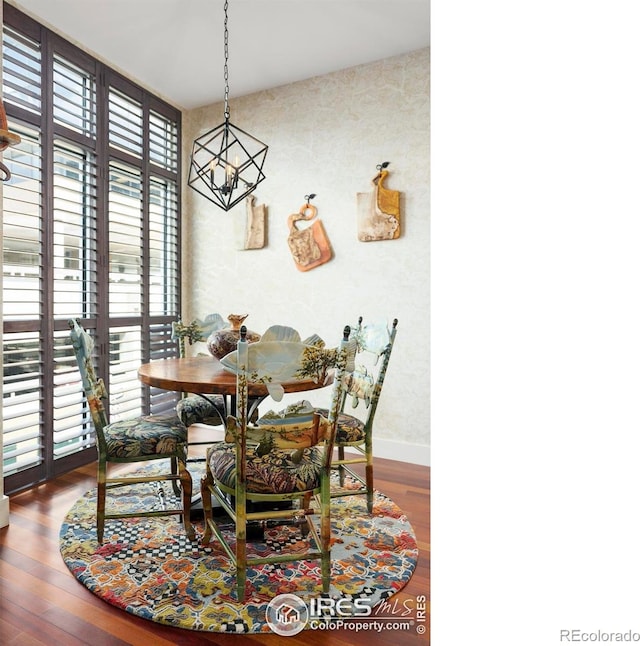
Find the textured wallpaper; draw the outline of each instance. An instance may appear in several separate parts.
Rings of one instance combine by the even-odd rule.
[[[269,145],[265,166],[266,179],[256,188],[256,203],[267,206],[267,243],[263,249],[243,250],[247,211],[242,203],[225,213],[186,185],[192,140],[223,121],[222,103],[185,113],[183,123],[184,159],[183,316],[185,321],[211,313],[248,313],[247,326],[260,333],[273,324],[288,324],[298,329],[303,337],[316,332],[332,346],[338,343],[343,326],[363,316],[366,321],[399,319],[397,338],[375,420],[376,454],[425,463],[430,445],[430,52],[429,48],[247,96],[234,98],[232,75],[230,79],[231,122]],[[398,239],[362,243],[358,240],[356,194],[372,191],[377,164],[391,161],[385,187],[401,192],[402,233]],[[289,215],[298,212],[311,192],[333,252],[333,260],[304,273],[297,269],[287,244]],[[328,402],[328,389],[305,394],[316,406]],[[353,413],[362,414],[362,404]]]

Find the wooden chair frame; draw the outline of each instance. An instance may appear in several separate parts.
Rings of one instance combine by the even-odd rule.
[[[220,395],[199,395],[182,392],[176,408],[176,413],[187,429],[193,424],[201,424],[215,427],[224,426],[224,416],[223,412],[226,408],[224,398]],[[206,341],[205,324],[214,315],[210,315],[204,322],[196,320],[185,326],[180,319],[172,323],[172,337],[178,340],[179,358],[186,358],[186,340],[192,345],[199,341]],[[187,440],[187,454],[190,446],[210,446],[214,440]],[[204,462],[204,457],[188,457],[188,462]]]
[[[336,438],[336,447],[338,455],[333,461],[333,467],[337,469],[339,473],[340,488],[335,488],[332,492],[332,498],[353,495],[366,495],[368,512],[372,514],[373,508],[374,480],[373,469],[373,436],[374,420],[396,335],[398,320],[394,319],[389,334],[389,340],[378,360],[382,363],[378,366],[376,378],[371,391],[362,436],[356,441],[342,441],[339,429]],[[346,417],[354,417],[345,412],[346,404],[350,396],[355,396],[348,384],[350,374],[346,373],[345,378],[347,384],[342,392],[338,418],[338,428]],[[347,473],[360,485],[359,489],[344,488]],[[364,477],[352,468],[355,464],[365,464],[365,473]],[[354,330],[353,337],[358,341],[362,327],[362,316],[358,322],[358,328]],[[354,457],[348,457],[344,449],[349,447],[360,455]],[[357,345],[356,353],[369,350],[366,346]]]
[[[330,477],[336,427],[336,417],[342,390],[342,375],[346,354],[345,347],[349,332],[348,326],[340,346],[332,390],[332,400],[327,419],[316,412],[306,438],[296,440],[298,450],[320,443],[324,445],[320,483],[316,488],[288,493],[256,493],[249,490],[247,479],[247,446],[260,441],[260,431],[252,431],[248,422],[252,415],[248,392],[248,384],[251,380],[251,372],[248,363],[248,344],[242,337],[238,345],[238,360],[236,416],[228,416],[226,441],[235,443],[235,487],[230,487],[215,477],[210,466],[211,453],[217,447],[210,447],[207,457],[207,468],[201,486],[205,523],[203,544],[207,544],[214,534],[236,568],[236,591],[239,602],[245,599],[248,566],[320,559],[321,563],[322,591],[327,594],[330,588],[331,546],[330,508],[331,504]],[[300,523],[302,534],[310,537],[310,550],[303,553],[299,552],[259,558],[247,556],[247,528],[249,523],[264,523],[268,521]],[[212,513],[212,497],[216,499],[235,525],[235,548],[231,545],[216,522]],[[248,502],[279,504],[295,501],[289,509],[251,511],[247,510]],[[291,449],[291,438],[281,444],[276,434],[271,450]],[[312,499],[316,500],[320,515],[319,532],[311,517],[319,512],[311,504]]]
[[[97,377],[93,364],[93,341],[90,336],[74,318],[68,321],[71,329],[71,341],[77,361],[84,391],[96,433],[98,458],[97,481],[97,540],[101,545],[103,541],[105,524],[106,519],[176,515],[182,515],[186,533],[190,540],[195,540],[195,532],[191,524],[190,515],[192,488],[192,478],[186,467],[186,429],[178,419],[156,416],[138,418],[142,427],[156,430],[165,428],[167,440],[165,446],[175,448],[156,453],[137,455],[130,457],[115,455],[110,451],[106,436],[109,432],[128,422],[109,423],[103,400],[107,398],[107,392],[103,380]],[[182,497],[182,507],[174,509],[144,510],[127,513],[106,513],[106,492],[115,487],[147,482],[171,481],[175,493]],[[107,472],[108,463],[137,463],[153,460],[169,460],[171,471],[147,476],[134,475],[128,476],[108,477]],[[185,441],[179,441],[183,435]]]

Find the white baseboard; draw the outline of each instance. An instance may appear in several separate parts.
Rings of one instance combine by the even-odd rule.
[[[3,495],[0,498],[0,527],[4,527],[9,525],[9,497]]]
[[[373,447],[374,457],[393,460],[425,466],[430,466],[430,446],[407,443],[381,438],[374,438]]]

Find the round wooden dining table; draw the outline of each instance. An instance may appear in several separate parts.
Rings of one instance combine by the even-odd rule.
[[[207,400],[207,395],[223,394],[225,412],[221,421],[225,426],[227,415],[231,412],[235,413],[236,389],[236,375],[225,369],[218,359],[211,356],[196,356],[183,358],[172,358],[150,362],[140,366],[138,372],[139,380],[144,384],[165,390],[198,394]],[[324,383],[317,383],[310,379],[305,379],[287,382],[281,384],[285,393],[293,393],[319,389],[333,382],[331,377]],[[261,382],[249,382],[248,387],[248,394],[251,401],[251,410],[268,396],[267,386]],[[197,518],[202,512],[199,491],[195,491],[191,506],[192,518]],[[192,461],[201,462],[201,458],[196,458]]]
[[[197,356],[184,358],[173,358],[155,361],[141,365],[138,371],[138,376],[141,382],[147,385],[166,390],[199,394],[203,396],[214,394],[224,395],[227,402],[227,411],[234,410],[233,402],[236,394],[236,375],[225,369],[219,361],[212,356]],[[317,383],[310,378],[281,383],[285,393],[291,393],[302,392],[322,388],[329,384],[331,380],[325,383]],[[248,387],[248,397],[259,399],[268,396],[267,386],[261,382],[249,382]]]

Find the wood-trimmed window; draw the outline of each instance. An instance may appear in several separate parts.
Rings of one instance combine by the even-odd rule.
[[[20,134],[22,143],[3,152],[13,178],[3,186],[3,462],[6,494],[51,478],[95,459],[94,435],[68,339],[68,318],[79,318],[95,339],[97,368],[107,385],[111,420],[139,414],[173,410],[175,395],[143,388],[136,376],[139,363],[178,354],[171,337],[171,322],[178,317],[180,298],[180,111],[152,95],[5,2],[3,38],[3,99],[11,131]]]

